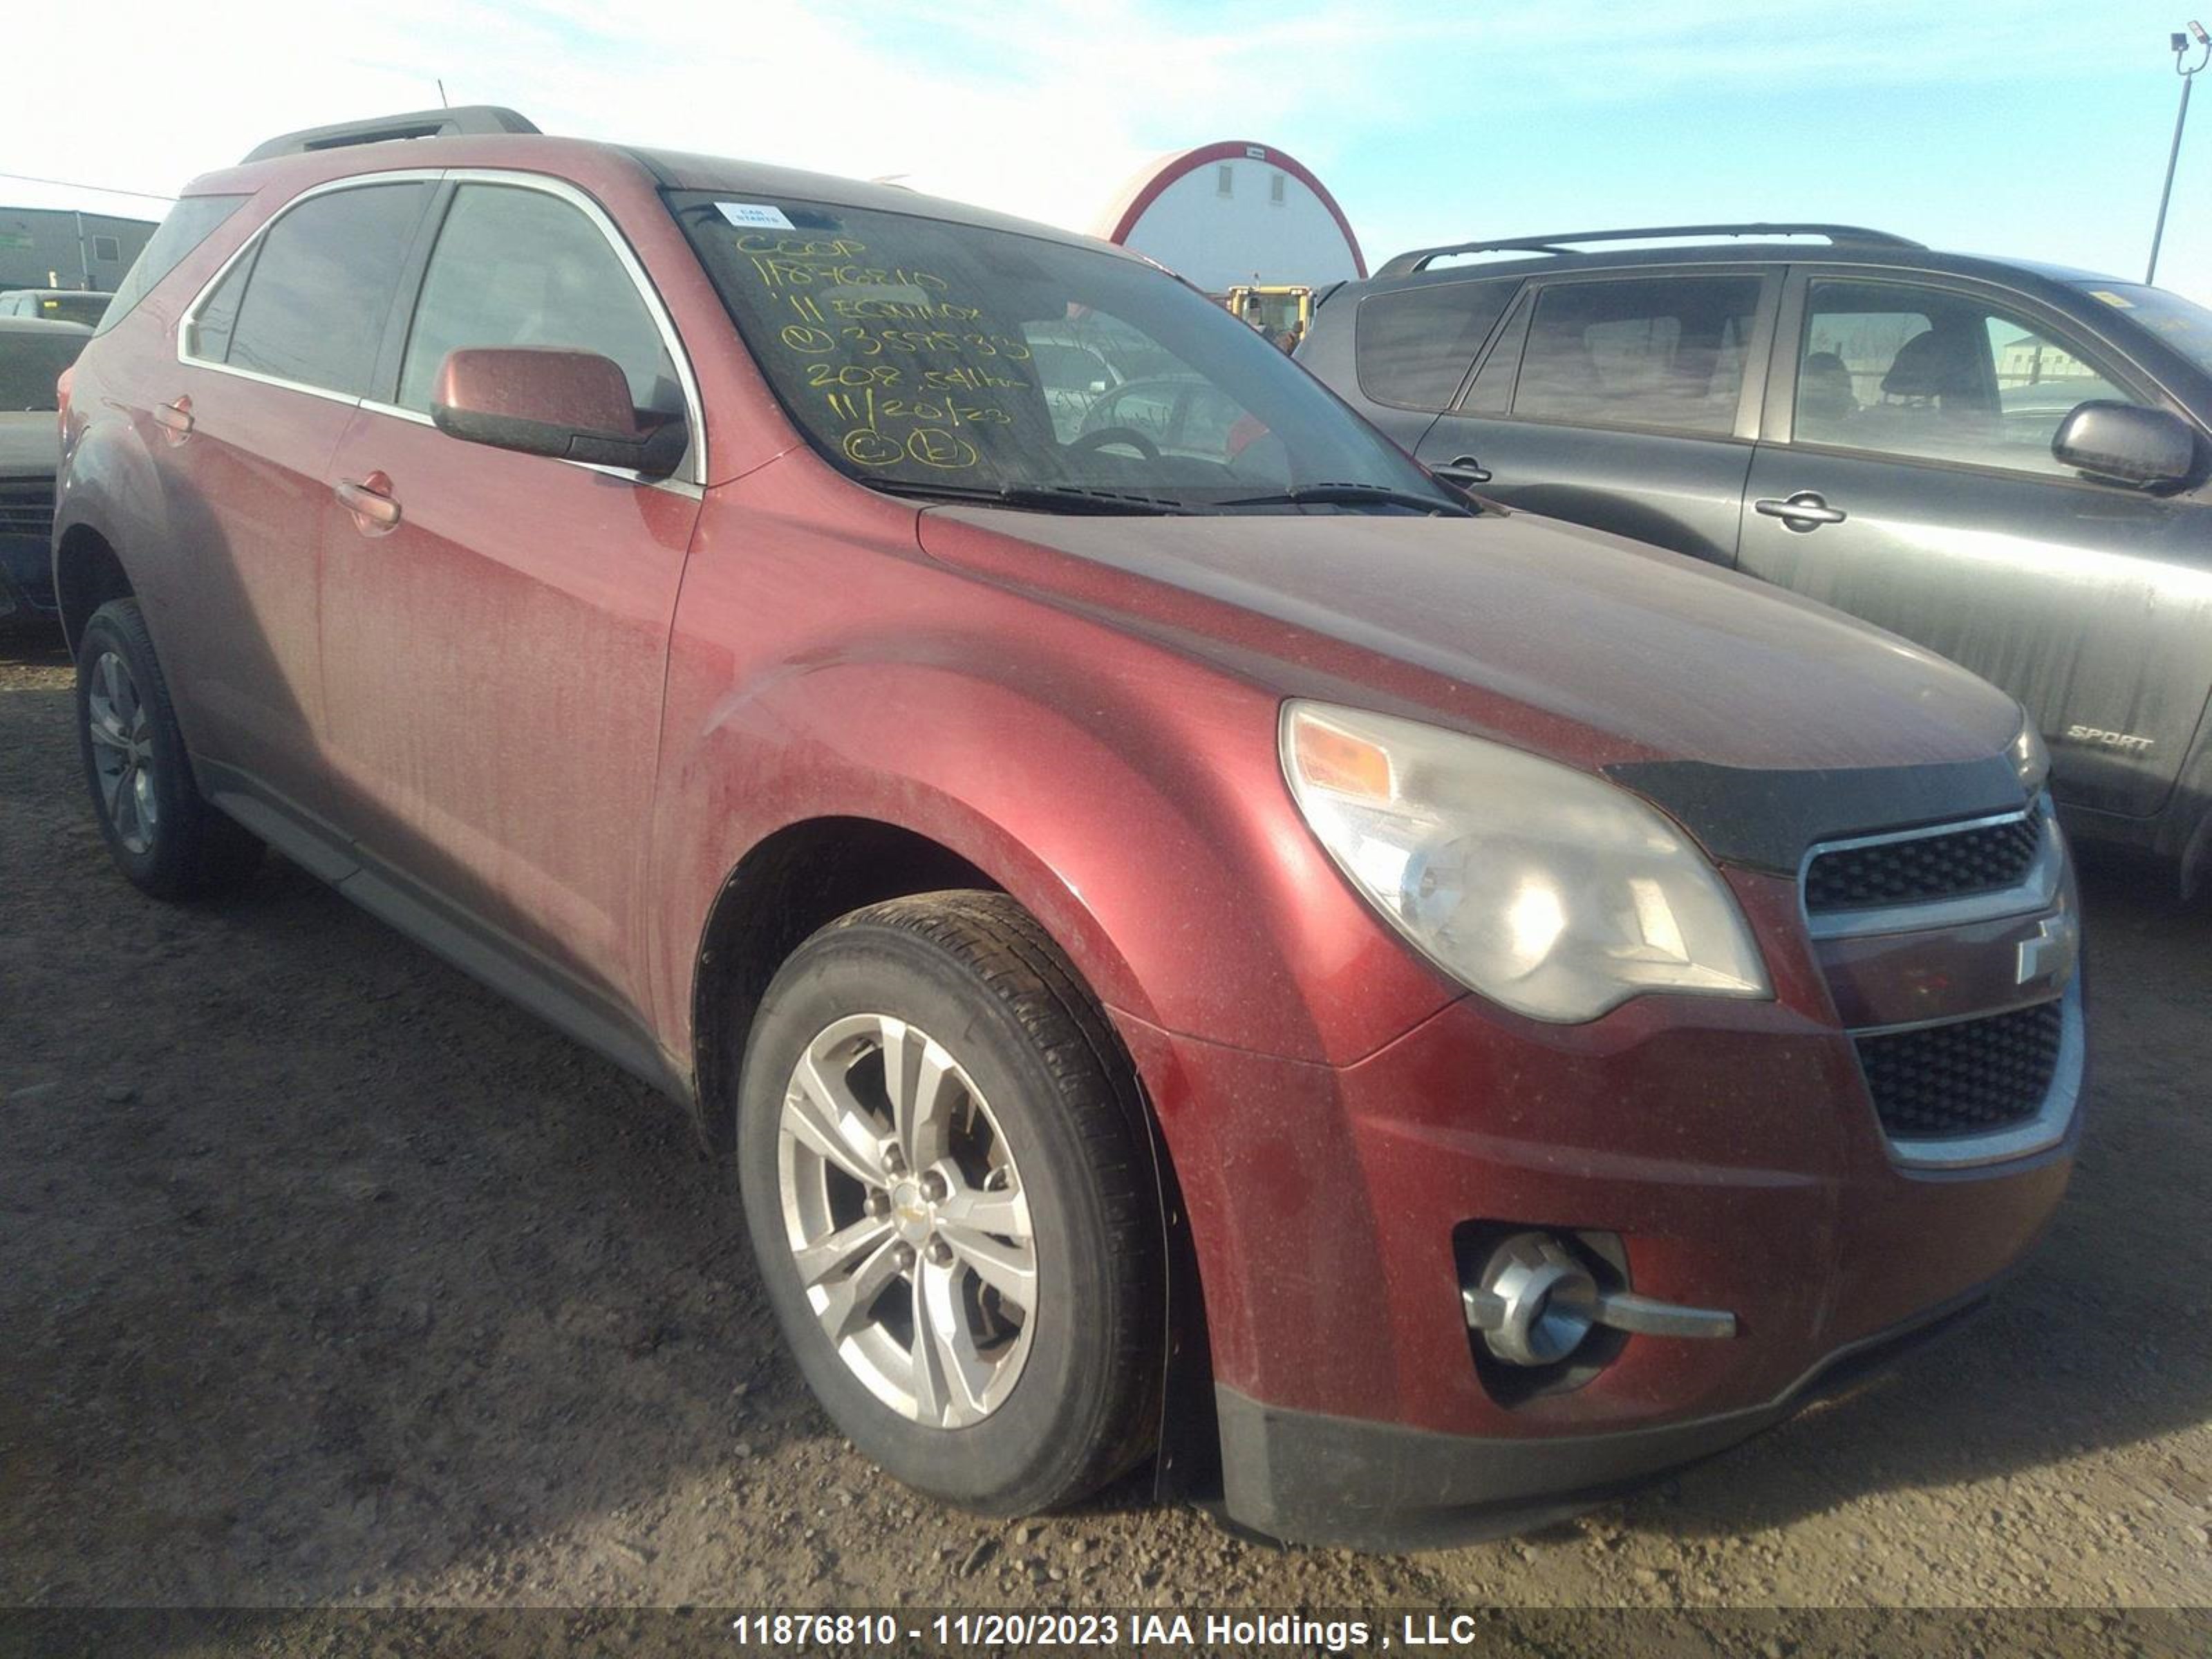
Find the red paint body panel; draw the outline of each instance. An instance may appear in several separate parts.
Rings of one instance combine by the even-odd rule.
[[[663,1022],[686,1031],[698,942],[713,899],[744,851],[784,824],[836,815],[884,818],[928,835],[984,869],[1038,915],[1110,1006],[1232,1044],[1342,1062],[1371,1052],[1460,993],[1381,929],[1299,821],[1282,783],[1274,735],[1279,693],[1204,665],[1072,605],[1044,605],[997,582],[952,572],[922,554],[912,508],[871,498],[804,456],[711,494],[690,564],[671,650],[659,823]]]
[[[326,800],[315,528],[331,496],[327,465],[353,410],[344,404],[301,391],[262,385],[172,361],[152,365],[149,407],[188,398],[193,429],[183,443],[156,440],[144,449],[161,488],[158,512],[173,556],[149,568],[151,611],[161,617],[155,639],[172,670],[173,696],[197,753],[255,773],[304,805],[320,806]]]
[[[1852,1029],[1903,1026],[2026,1006],[2049,1000],[2059,988],[2047,974],[2021,978],[2019,951],[2052,915],[2069,914],[2076,908],[2069,886],[2051,909],[1946,928],[1856,936],[1823,941],[1819,952],[1843,1024]]]
[[[329,465],[335,479],[382,473],[404,515],[394,530],[368,532],[331,496],[313,520],[322,570],[321,657],[327,696],[324,761],[330,783],[329,815],[368,851],[592,986],[635,1006],[646,1003],[644,891],[668,629],[699,505],[696,497],[512,452],[460,443],[428,425],[366,407],[355,413]]]
[[[1361,1064],[1338,1070],[1243,1053],[1123,1021],[1175,1152],[1206,1284],[1213,1364],[1221,1382],[1275,1406],[1460,1434],[1537,1437],[1597,1433],[1704,1418],[1766,1404],[1839,1349],[1990,1280],[2033,1242],[2065,1185],[2071,1158],[2062,1153],[1968,1180],[1907,1174],[1890,1160],[1850,1051],[1802,952],[1773,952],[1778,999],[1769,1005],[1646,996],[1587,1026],[1541,1026],[1467,998]],[[1620,1234],[1639,1293],[1736,1313],[1740,1334],[1728,1342],[1640,1339],[1583,1389],[1501,1407],[1472,1367],[1450,1236],[1470,1218]],[[1760,921],[1795,908],[1790,884],[1739,874],[1732,884]]]

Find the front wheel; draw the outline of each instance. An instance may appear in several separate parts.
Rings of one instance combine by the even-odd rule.
[[[744,1069],[738,1108],[740,1180],[750,1231],[770,1299],[802,1370],[831,1418],[860,1449],[910,1486],[987,1513],[1020,1514],[1085,1498],[1146,1451],[1159,1400],[1163,1278],[1155,1188],[1131,1072],[1104,1018],[1041,928],[1003,895],[945,892],[877,905],[848,916],[811,939],[780,971],[763,1000]]]

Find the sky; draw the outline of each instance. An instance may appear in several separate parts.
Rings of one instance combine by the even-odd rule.
[[[109,0],[88,14],[40,4],[10,21],[0,169],[167,195],[277,131],[439,102],[509,104],[550,131],[728,155],[860,177],[886,177],[1075,228],[1088,228],[1142,156],[1226,138],[1281,149],[1312,167],[1346,209],[1371,264],[1421,243],[1636,225],[1763,219],[1832,220],[1892,230],[1946,249],[2048,259],[2142,279],[2180,91],[2166,38],[2212,0],[2084,0],[2061,5],[1894,0],[1803,6],[1787,0],[1577,0],[1577,3],[1352,0],[1155,4],[750,0],[382,0],[372,8],[299,0]],[[2212,305],[2212,83],[2183,145],[2160,283]],[[163,204],[0,179],[0,204],[159,214]]]

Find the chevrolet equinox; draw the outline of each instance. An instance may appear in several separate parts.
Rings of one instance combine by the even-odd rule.
[[[2084,1054],[2075,894],[2039,743],[2014,701],[1936,657],[1796,597],[1617,537],[1490,507],[1434,480],[1284,356],[1188,286],[1120,249],[902,191],[738,162],[553,138],[488,108],[295,134],[191,185],[65,383],[55,560],[91,798],[115,863],[156,898],[205,894],[243,878],[265,845],[690,1107],[708,1146],[731,1157],[764,1286],[798,1365],[839,1428],[896,1478],[948,1501],[1005,1515],[1073,1502],[1140,1463],[1272,1535],[1384,1547],[1524,1526],[1732,1443],[1976,1304],[2044,1226],[2071,1168]]]

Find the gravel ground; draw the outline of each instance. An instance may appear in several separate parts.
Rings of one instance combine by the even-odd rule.
[[[780,1352],[726,1182],[662,1101],[276,860],[243,896],[209,908],[170,909],[138,897],[109,867],[81,793],[59,654],[0,654],[0,1595],[12,1607],[1174,1605],[1333,1607],[2146,1607],[2212,1603],[2212,909],[2182,910],[2144,871],[2093,867],[2087,881],[2094,979],[2093,1118],[2074,1189],[2046,1243],[1978,1326],[1861,1392],[1634,1499],[1520,1540],[1403,1559],[1270,1548],[1126,1492],[1079,1514],[1002,1527],[937,1508],[879,1478],[828,1427]]]

